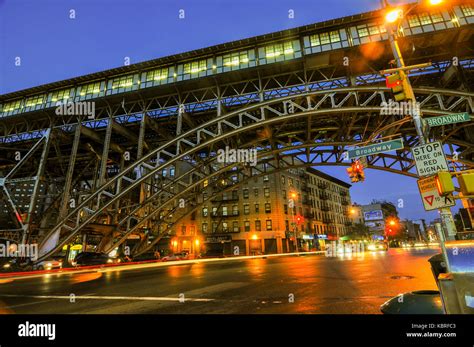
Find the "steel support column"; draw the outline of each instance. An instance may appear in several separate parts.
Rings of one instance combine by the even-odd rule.
[[[81,128],[82,126],[80,121],[76,127],[75,132],[72,149],[70,156],[68,169],[66,175],[64,188],[62,202],[59,214],[58,219],[61,220],[67,215],[69,200],[72,181],[74,175],[74,171],[75,163],[81,135]]]
[[[46,132],[44,136],[44,147],[41,155],[37,173],[36,175],[35,182],[29,205],[28,213],[25,224],[24,223],[23,228],[22,243],[24,244],[27,242],[28,236],[31,232],[31,223],[33,219],[33,215],[35,210],[41,181],[44,174],[47,158],[51,142],[52,132],[52,128],[49,128]]]

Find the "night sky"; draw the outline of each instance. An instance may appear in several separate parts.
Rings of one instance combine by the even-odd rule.
[[[130,57],[131,63],[135,63],[217,44],[377,9],[381,6],[379,0],[212,0],[4,0],[0,0],[0,94],[14,91],[112,68],[122,66],[126,57]],[[360,204],[370,203],[371,199],[383,199],[396,203],[403,198],[403,208],[399,208],[400,217],[413,219],[424,218],[431,220],[437,217],[437,212],[425,213],[419,195],[415,179],[377,170],[366,170],[366,182],[355,184],[351,190],[352,200]],[[344,167],[319,167],[317,168],[348,182],[348,177]],[[180,8],[185,10],[185,19],[178,18]],[[288,19],[289,9],[294,11],[295,19]],[[21,66],[15,66],[15,57],[21,57]],[[75,19],[69,19],[71,9],[75,11]]]

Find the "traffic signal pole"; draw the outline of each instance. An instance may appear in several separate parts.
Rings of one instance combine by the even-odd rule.
[[[398,36],[394,31],[393,25],[399,26],[397,21],[394,25],[387,23],[386,27],[392,52],[399,71],[404,77],[402,81],[403,85],[403,89],[406,94],[407,99],[415,104],[416,100],[412,86],[407,73],[403,72],[409,70],[405,65],[403,57],[398,43],[397,36]],[[456,234],[456,230],[453,217],[450,208],[441,208],[439,211],[442,222],[443,225],[447,234],[445,239],[454,240]],[[428,137],[423,122],[421,110],[416,107],[411,107],[412,112],[411,116],[413,120],[418,137],[421,145],[428,143]],[[386,10],[390,6],[387,0],[381,0],[382,7]]]

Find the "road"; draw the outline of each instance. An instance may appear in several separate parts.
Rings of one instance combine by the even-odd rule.
[[[94,271],[74,274],[50,274],[28,279],[0,279],[0,313],[17,313],[21,314],[42,313],[48,314],[59,313],[98,314],[133,313],[151,314],[156,313],[231,313],[235,314],[254,313],[278,314],[283,313],[326,314],[345,313],[378,314],[380,305],[390,298],[404,292],[425,289],[437,289],[427,259],[439,250],[435,248],[417,248],[413,249],[391,249],[387,252],[367,252],[354,256],[327,257],[323,255],[289,256],[254,259],[224,260],[216,262],[201,262],[155,267],[138,267],[133,270]]]

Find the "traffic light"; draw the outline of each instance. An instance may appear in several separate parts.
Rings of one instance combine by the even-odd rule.
[[[347,169],[348,174],[351,179],[351,182],[355,183],[357,182],[361,182],[365,180],[365,175],[363,166],[358,159],[352,163],[351,167]]]
[[[438,172],[436,178],[435,177],[437,189],[439,194],[442,196],[448,195],[454,192],[455,190],[451,175],[449,172],[445,171],[440,171],[442,172]]]
[[[296,223],[299,225],[303,224],[304,220],[302,216],[298,215],[296,218]]]
[[[391,89],[394,96],[395,101],[398,102],[408,99],[404,89],[404,81],[406,77],[404,72],[403,71],[399,71],[395,73],[386,77],[386,86]]]
[[[353,168],[352,166],[348,168],[347,167],[347,172],[349,176],[349,177],[351,180],[351,182],[357,182],[355,172],[354,173]]]
[[[467,174],[462,174],[458,176],[458,181],[460,185],[461,190],[464,196],[474,195],[474,173],[465,173]]]

